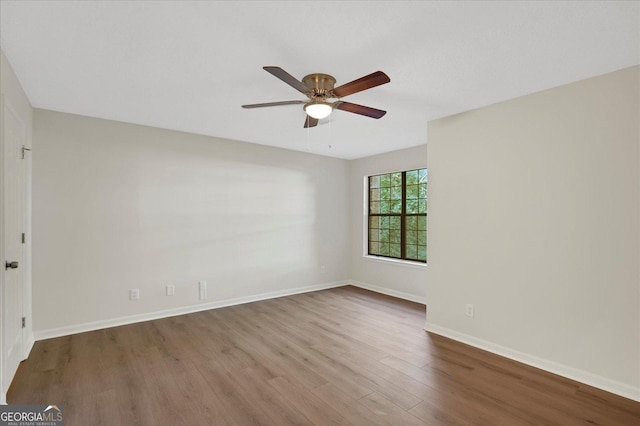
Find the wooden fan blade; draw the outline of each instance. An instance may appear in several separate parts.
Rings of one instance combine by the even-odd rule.
[[[305,119],[305,123],[304,128],[314,127],[318,125],[318,119],[311,117],[308,114]]]
[[[305,101],[297,100],[293,100],[291,101],[282,101],[276,102],[262,103],[254,104],[242,105],[242,108],[259,108],[264,107],[279,106],[284,105],[303,104],[307,102]]]
[[[281,80],[305,95],[309,92],[309,88],[301,82],[281,68],[274,66],[266,66],[262,68]]]
[[[375,87],[390,82],[390,78],[382,71],[376,71],[376,72],[340,86],[332,90],[335,97],[342,97]]]
[[[334,108],[353,113],[366,116],[373,118],[378,119],[382,117],[386,114],[386,111],[373,108],[352,103],[342,101],[338,101],[333,104]]]

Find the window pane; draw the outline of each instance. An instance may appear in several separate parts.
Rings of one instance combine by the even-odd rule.
[[[391,230],[390,233],[390,242],[393,243],[398,243],[398,245],[401,241],[401,237],[400,230]]]
[[[417,259],[417,246],[415,245],[407,245],[406,248],[406,254],[407,258],[412,259]]]
[[[426,232],[424,231],[418,231],[417,235],[418,239],[417,241],[419,245],[426,245]]]
[[[370,201],[379,201],[380,199],[380,190],[378,189],[371,189],[370,192]]]
[[[380,241],[379,240],[379,230],[375,229],[370,229],[369,232],[369,241],[374,242]]]
[[[418,246],[418,254],[417,259],[422,261],[426,261],[426,246]]]
[[[388,243],[389,241],[389,231],[385,229],[381,229],[379,232],[379,241],[381,242]]]
[[[390,212],[393,213],[402,213],[402,200],[396,200],[390,202],[391,204],[391,208]]]
[[[390,256],[395,257],[401,257],[401,246],[398,242],[398,244],[390,244]]]
[[[394,217],[389,217],[389,228],[392,229],[401,229],[401,217],[399,216],[392,216]]]
[[[386,175],[380,175],[380,187],[382,188],[387,187],[387,188],[391,186],[390,175],[388,174],[384,174]]]
[[[373,216],[369,217],[369,228],[380,228],[380,217],[378,216]]]
[[[382,188],[378,191],[380,191],[380,199],[383,200],[389,200],[390,198],[390,188]]]
[[[379,254],[379,243],[377,242],[370,242],[369,245],[369,254]]]
[[[412,231],[406,231],[406,243],[409,244],[417,244],[418,242],[418,236],[417,231],[410,230]]]
[[[389,254],[389,244],[384,243],[386,244],[381,243],[379,246],[379,254],[384,256],[388,256]]]
[[[418,184],[419,182],[419,177],[418,179],[419,174],[419,170],[412,170],[414,171],[410,171],[406,172],[406,175],[407,185],[411,185]]]
[[[419,197],[422,198],[426,199],[427,197],[427,184],[425,183],[423,183],[419,185]]]
[[[420,199],[419,202],[418,209],[418,213],[425,213],[427,212],[426,205],[426,199]]]
[[[427,169],[420,169],[419,172],[419,180],[421,183],[427,181]]]
[[[407,199],[417,199],[419,196],[419,185],[407,185],[406,196]]]
[[[398,173],[393,173],[389,176],[391,176],[391,185],[401,187],[402,185],[402,173],[400,172],[396,172]]]
[[[378,201],[373,201],[371,202],[370,203],[370,209],[371,213],[380,213],[380,202]]]
[[[407,200],[406,205],[406,213],[418,213],[418,209],[419,205],[418,204],[418,200]]]
[[[400,186],[395,186],[391,188],[391,197],[389,197],[393,200],[401,200],[402,198],[402,187]]]
[[[426,227],[427,217],[425,216],[418,216],[417,223],[418,221],[418,225],[417,229],[421,230],[425,230],[428,228]]]
[[[385,214],[391,213],[390,212],[390,201],[381,201],[380,204],[380,213]]]
[[[407,231],[408,230],[416,230],[417,228],[417,217],[415,216],[409,216],[405,219]]]
[[[380,176],[372,176],[369,178],[370,188],[379,188],[380,186]]]
[[[380,216],[380,228],[384,228],[388,230],[389,226],[390,217],[386,216],[382,216],[381,218]]]

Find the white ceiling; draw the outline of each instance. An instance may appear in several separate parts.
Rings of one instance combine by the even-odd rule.
[[[213,2],[171,1],[66,2],[0,0],[1,45],[34,107],[166,128],[351,159],[422,144],[427,142],[427,121],[640,63],[640,2],[524,2],[307,1]],[[245,110],[241,104],[301,99],[305,97],[261,68],[266,65],[279,66],[298,78],[317,71],[333,75],[340,85],[380,69],[390,76],[391,83],[349,96],[345,100],[389,111],[379,120],[335,110],[328,122],[311,129],[303,129],[305,114],[300,105]]]

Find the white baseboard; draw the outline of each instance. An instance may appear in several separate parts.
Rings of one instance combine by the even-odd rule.
[[[394,290],[389,288],[381,287],[366,283],[354,280],[348,280],[348,284],[361,288],[387,295],[402,299],[407,300],[426,305],[426,298],[407,293]]]
[[[258,301],[315,291],[348,285],[348,281],[333,282],[307,286],[237,298],[223,300],[177,308],[99,321],[85,323],[50,329],[34,331],[35,341],[75,334],[90,331],[125,325],[152,320],[192,313]]]
[[[490,352],[576,381],[640,402],[640,388],[635,387],[575,368],[515,350],[478,338],[427,322],[425,325],[425,330]]]
[[[27,343],[24,355],[24,359],[27,359],[35,343],[35,339],[33,333],[31,332],[27,338]]]
[[[23,360],[27,359],[35,343],[35,341],[32,333],[30,331],[26,339],[26,344],[24,349]],[[0,394],[0,405],[7,405],[6,394],[3,390]],[[9,383],[11,383],[17,372],[17,369],[11,379],[10,377]]]

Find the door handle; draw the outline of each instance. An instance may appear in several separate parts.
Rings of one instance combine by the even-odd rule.
[[[17,269],[19,264],[18,263],[17,261],[11,261],[13,262],[6,261],[5,264],[5,270],[8,269]]]

